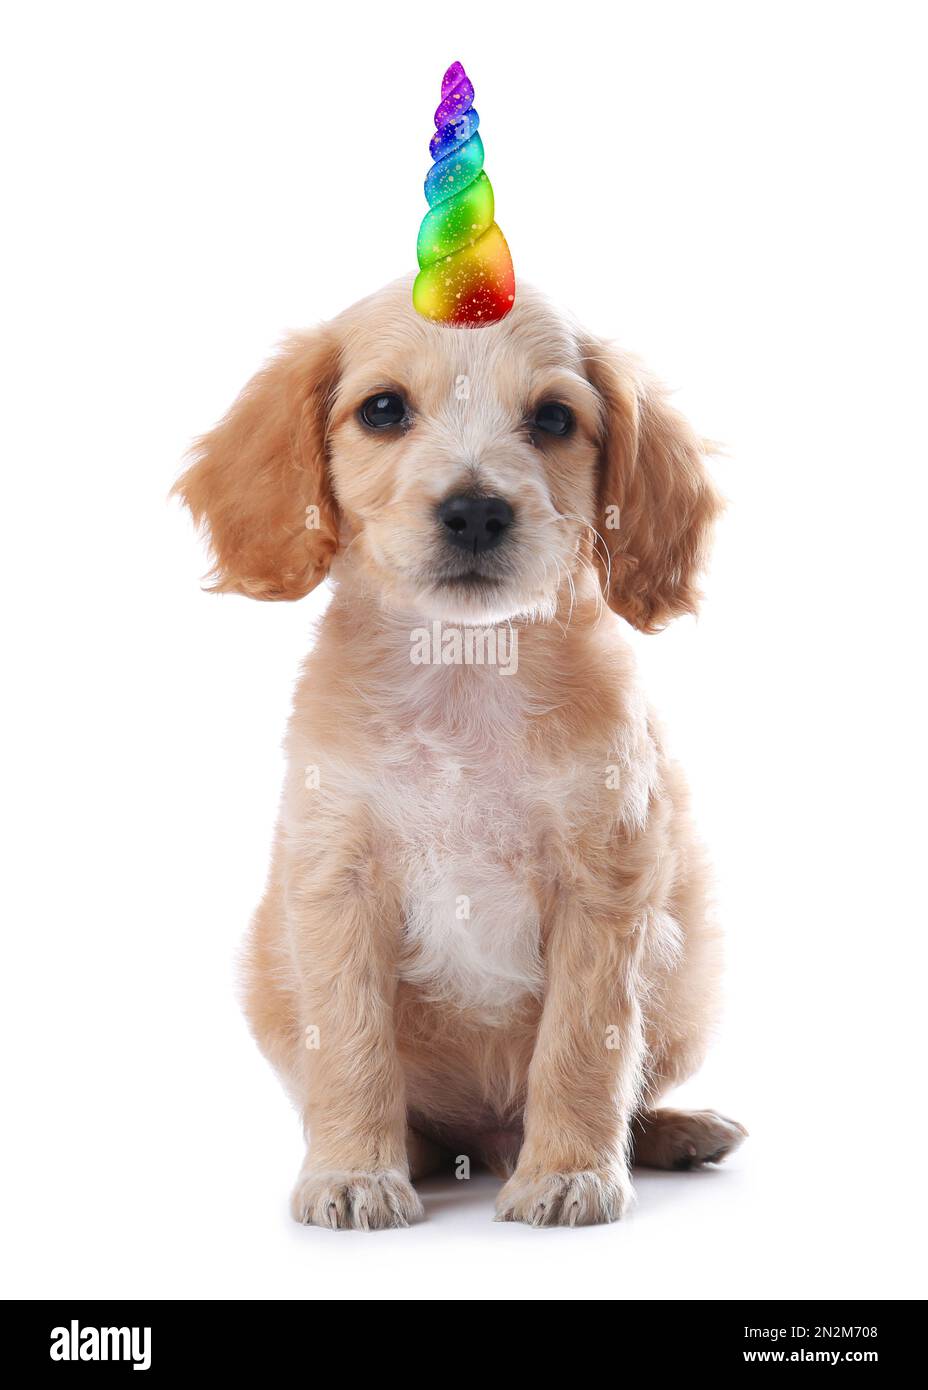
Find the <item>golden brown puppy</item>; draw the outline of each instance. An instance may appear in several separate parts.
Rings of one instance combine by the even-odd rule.
[[[267,893],[252,925],[247,954],[247,1011],[258,1043],[279,1071],[304,1120],[309,1148],[291,1200],[296,1219],[334,1227],[400,1226],[422,1213],[412,1182],[449,1151],[484,1161],[505,1177],[497,1216],[539,1225],[613,1221],[630,1200],[629,1163],[680,1167],[718,1160],[740,1143],[744,1129],[714,1113],[656,1110],[656,1100],[700,1063],[714,1015],[720,943],[706,915],[704,859],[688,822],[685,790],[643,702],[617,613],[646,632],[697,606],[697,576],[720,502],[704,467],[702,443],[633,361],[579,331],[524,285],[509,318],[479,331],[432,325],[415,314],[406,280],[358,304],[320,330],[293,338],[200,444],[178,489],[212,541],[215,588],[265,599],[299,599],[329,574],[335,592],[297,691],[288,740],[289,769]]]

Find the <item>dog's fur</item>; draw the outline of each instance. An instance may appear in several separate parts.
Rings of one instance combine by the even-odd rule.
[[[246,947],[247,1011],[255,1035],[302,1113],[310,1146],[292,1198],[296,1219],[335,1227],[401,1225],[422,1212],[412,1182],[448,1152],[484,1161],[507,1179],[496,1206],[500,1219],[569,1225],[617,1219],[630,1198],[629,1162],[676,1168],[717,1160],[741,1141],[742,1127],[715,1114],[654,1109],[658,1098],[700,1064],[715,1011],[720,942],[706,911],[706,866],[688,819],[685,788],[637,687],[631,655],[613,611],[649,633],[697,606],[697,579],[719,503],[699,440],[637,363],[574,327],[525,285],[504,322],[477,330],[443,328],[416,316],[406,280],[356,305],[324,328],[291,339],[199,446],[177,489],[211,537],[215,589],[266,599],[300,599],[328,573],[335,592],[297,690],[288,741],[289,766],[269,884]],[[463,491],[506,498],[516,518],[479,588],[449,580],[438,503]],[[518,670],[506,677],[493,665],[413,665],[410,633],[436,619],[449,626],[510,625],[518,635]],[[357,417],[362,401],[386,388],[401,392],[413,411],[408,427],[374,434]],[[571,407],[577,427],[563,440],[532,432],[533,407],[553,398]]]

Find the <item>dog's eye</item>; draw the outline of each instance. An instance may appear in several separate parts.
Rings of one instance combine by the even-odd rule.
[[[561,437],[565,436],[571,431],[574,422],[572,413],[568,407],[558,402],[543,402],[538,408],[534,417],[534,425],[539,429],[551,435]]]
[[[390,392],[384,392],[368,398],[360,408],[360,417],[367,426],[373,429],[383,429],[393,427],[402,423],[406,416],[406,404],[400,395]]]

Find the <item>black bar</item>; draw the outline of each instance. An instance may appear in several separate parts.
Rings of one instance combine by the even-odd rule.
[[[293,1370],[304,1381],[325,1374],[320,1363],[341,1349],[340,1314],[302,1301],[77,1301],[8,1302],[3,1305],[3,1344],[9,1364],[25,1373],[25,1384],[36,1370],[63,1382],[85,1374],[146,1376],[201,1370],[212,1375],[228,1371],[238,1376]],[[740,1369],[774,1376],[796,1366],[840,1375],[906,1368],[926,1343],[924,1302],[706,1301],[629,1301],[600,1328],[597,1357],[609,1355],[616,1377],[641,1360],[649,1371]],[[380,1344],[383,1355],[389,1345],[390,1375],[396,1374],[396,1347],[415,1357],[416,1323],[409,1319],[397,1324],[384,1345],[372,1327],[369,1338],[350,1333],[346,1348],[354,1375]],[[449,1327],[451,1364],[457,1368],[462,1347],[474,1347],[475,1366],[506,1339],[503,1323],[494,1318],[483,1341],[472,1322],[465,1337]],[[531,1321],[515,1337],[509,1353],[513,1367],[532,1362],[531,1342],[547,1347],[557,1339],[554,1323],[541,1338],[530,1335]],[[563,1358],[575,1356],[581,1371],[598,1342],[588,1340],[598,1314],[591,1311],[583,1343],[578,1342],[576,1324],[557,1350]],[[425,1340],[434,1361],[441,1329],[431,1323]],[[377,1326],[384,1315],[371,1313]]]

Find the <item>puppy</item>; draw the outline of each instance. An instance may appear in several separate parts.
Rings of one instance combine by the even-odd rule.
[[[476,331],[433,325],[415,314],[406,280],[354,306],[322,329],[293,337],[196,448],[193,464],[176,486],[212,544],[214,590],[267,599],[300,599],[328,575],[334,592],[297,690],[288,738],[289,769],[266,894],[246,946],[246,1011],[256,1038],[300,1110],[309,1145],[291,1200],[296,1220],[335,1228],[403,1226],[423,1212],[412,1181],[451,1156],[485,1163],[506,1180],[497,1200],[498,1219],[540,1225],[610,1222],[631,1200],[631,1162],[671,1169],[719,1161],[743,1139],[743,1127],[712,1112],[683,1113],[655,1106],[700,1064],[714,1017],[720,938],[707,916],[705,860],[689,823],[684,785],[642,698],[618,617],[649,633],[697,607],[697,579],[720,501],[704,465],[702,443],[634,361],[578,330],[525,285],[505,321]]]

